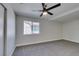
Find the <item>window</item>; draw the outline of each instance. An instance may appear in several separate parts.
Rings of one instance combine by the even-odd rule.
[[[24,34],[32,34],[32,30],[30,29],[32,29],[31,25],[32,27],[32,22],[30,21],[24,21]]]
[[[39,22],[26,21],[24,21],[24,35],[37,34],[39,34]]]
[[[39,34],[39,23],[37,22],[33,22],[33,27],[32,32],[35,34]]]

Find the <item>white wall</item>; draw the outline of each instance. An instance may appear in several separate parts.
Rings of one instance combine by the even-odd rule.
[[[0,4],[0,56],[2,56],[4,52],[3,49],[4,51],[4,9]]]
[[[63,38],[70,41],[77,42],[79,43],[79,18],[77,21],[76,19],[65,23],[63,23]]]
[[[13,51],[14,53],[15,45],[15,16],[14,12],[10,6],[8,5],[10,4],[4,4],[7,9],[7,25],[5,26],[7,26],[6,30],[6,34],[5,47],[5,55],[9,55],[7,56],[12,55]]]
[[[17,36],[16,42],[16,46],[26,45],[31,44],[37,43],[50,41],[57,40],[61,39],[61,24],[59,22],[55,22],[51,21],[53,22],[49,21],[47,20],[49,19],[31,19],[20,16],[17,16],[16,25],[16,30],[17,28],[16,35],[17,35],[16,38]],[[25,20],[29,20],[36,21],[40,22],[40,34],[36,35],[35,34],[33,35],[23,35],[23,21]]]

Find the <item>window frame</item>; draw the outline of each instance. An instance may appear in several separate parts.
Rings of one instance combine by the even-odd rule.
[[[40,23],[38,22],[25,20],[23,22],[23,35],[31,35],[36,34],[40,34]],[[25,24],[24,23],[26,22],[31,22],[31,29],[30,27],[31,33],[29,34],[30,33],[25,33]],[[35,33],[33,30],[34,26],[33,23],[38,23],[37,27],[38,25],[38,32]]]

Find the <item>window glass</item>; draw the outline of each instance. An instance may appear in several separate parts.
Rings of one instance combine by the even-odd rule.
[[[39,34],[39,23],[37,22],[33,22],[33,29],[32,30],[34,34]]]
[[[32,34],[39,34],[39,22],[34,22],[28,21],[24,21],[24,35],[27,34],[25,35]]]
[[[30,21],[24,21],[24,34],[32,34],[32,22]]]

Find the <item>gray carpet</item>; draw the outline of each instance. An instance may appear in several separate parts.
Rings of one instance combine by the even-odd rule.
[[[63,40],[57,40],[59,41],[55,41],[46,43],[37,44],[25,46],[19,47],[16,48],[13,54],[13,56],[79,56],[79,44],[78,43],[74,43],[69,41]]]

